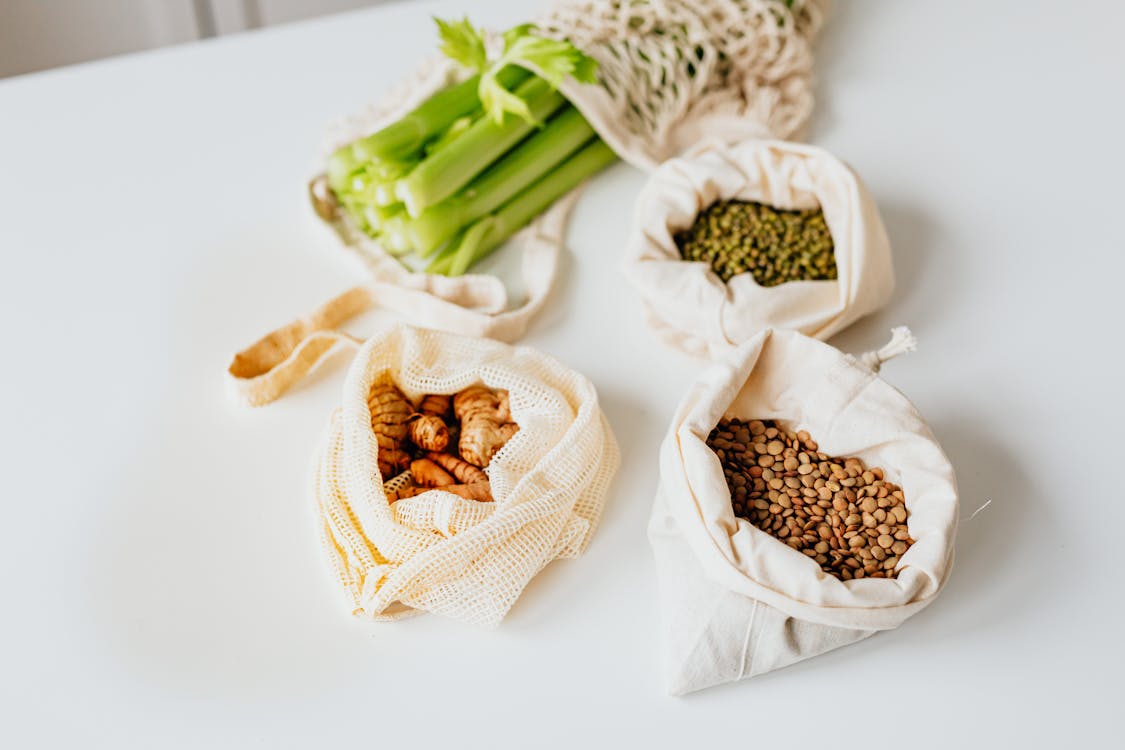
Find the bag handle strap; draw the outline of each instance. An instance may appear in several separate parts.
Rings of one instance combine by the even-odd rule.
[[[335,297],[311,313],[268,334],[235,355],[228,367],[228,379],[237,397],[248,405],[259,406],[274,401],[326,359],[341,348],[358,348],[363,341],[334,329],[351,318],[371,308],[374,303],[372,289],[359,285]]]
[[[307,315],[272,332],[236,354],[228,367],[228,379],[237,398],[251,406],[261,406],[277,399],[342,347],[357,348],[363,341],[335,329],[350,319],[376,306],[394,312],[418,326],[511,342],[523,336],[531,319],[545,303],[555,280],[567,217],[577,197],[580,187],[559,201],[512,240],[521,250],[526,299],[520,306],[504,311],[506,295],[498,279],[487,277],[461,277],[456,279],[402,272],[394,259],[395,271],[383,264],[368,268],[374,280],[347,290]]]

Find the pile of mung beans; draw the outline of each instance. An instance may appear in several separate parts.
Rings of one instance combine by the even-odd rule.
[[[675,234],[674,240],[684,260],[706,262],[725,283],[739,273],[749,272],[760,286],[769,287],[796,280],[829,280],[838,278],[833,241],[822,210],[783,210],[755,202],[729,200],[716,202],[699,214],[691,227]]]
[[[867,468],[859,458],[837,458],[826,455],[806,431],[791,433],[772,421],[734,419],[723,419],[706,441],[719,458],[731,493],[734,512],[816,562],[826,572],[843,580],[896,577],[901,557],[913,543],[907,527],[908,515],[901,487],[885,479],[882,468]]]

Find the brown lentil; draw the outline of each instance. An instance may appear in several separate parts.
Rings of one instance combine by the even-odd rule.
[[[895,577],[898,561],[913,543],[907,526],[908,512],[901,487],[885,480],[882,468],[866,468],[860,459],[831,457],[821,452],[807,432],[791,433],[772,421],[724,419],[712,432],[707,442],[720,458],[732,498],[733,512],[816,562],[825,572],[843,580]]]

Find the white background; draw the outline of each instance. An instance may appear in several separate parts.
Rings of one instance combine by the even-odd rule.
[[[268,409],[244,411],[227,399],[221,376],[231,353],[353,283],[356,269],[305,205],[304,186],[324,123],[378,96],[434,47],[430,15],[469,11],[465,1],[401,5],[0,83],[0,313],[5,321],[0,427],[4,513],[0,533],[0,740],[6,747],[372,747],[450,745],[513,747],[647,746],[1028,747],[1119,744],[1122,689],[1121,481],[1115,475],[1122,442],[1121,330],[1124,7],[1121,3],[842,1],[819,48],[819,103],[810,138],[855,165],[879,201],[892,239],[900,284],[892,305],[833,340],[851,352],[880,346],[893,324],[910,324],[922,347],[883,370],[926,414],[958,472],[964,517],[990,499],[991,506],[961,526],[954,575],[939,601],[899,629],[767,676],[674,700],[663,693],[654,573],[644,529],[656,481],[656,451],[671,410],[699,367],[656,343],[618,270],[631,206],[644,176],[621,164],[594,181],[576,209],[562,283],[526,342],[557,356],[595,381],[625,458],[601,526],[584,558],[553,564],[532,583],[499,630],[484,632],[430,616],[374,627],[349,618],[323,567],[303,486],[308,458],[340,391],[342,362]],[[471,8],[477,22],[503,26],[526,14],[515,1]]]

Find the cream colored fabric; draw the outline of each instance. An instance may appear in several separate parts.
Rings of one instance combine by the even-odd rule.
[[[370,291],[364,287],[356,287],[331,300],[311,314],[271,332],[247,348],[235,354],[227,369],[227,380],[231,391],[237,399],[252,406],[260,406],[275,400],[340,348],[357,348],[361,342],[346,334],[335,330],[340,324],[369,308],[372,303]]]
[[[768,327],[794,329],[823,340],[886,304],[894,291],[894,277],[890,245],[876,205],[857,175],[849,167],[821,148],[773,140],[755,140],[728,147],[715,143],[703,144],[687,156],[668,161],[654,173],[638,198],[623,270],[644,301],[651,326],[668,344],[698,357],[718,357]],[[788,282],[772,287],[760,287],[749,273],[738,274],[725,283],[703,262],[685,262],[675,244],[674,233],[690,227],[701,210],[719,199],[753,200],[785,209],[822,208],[834,242],[839,279]]]
[[[228,366],[227,379],[231,391],[237,399],[252,406],[260,406],[275,400],[343,347],[358,347],[361,341],[336,329],[349,319],[376,306],[396,310],[416,323],[439,330],[458,330],[474,336],[510,341],[522,336],[532,310],[526,307],[512,311],[486,312],[490,303],[487,294],[474,298],[474,291],[503,288],[495,277],[475,276],[478,283],[449,288],[450,299],[429,296],[424,288],[447,289],[444,277],[415,275],[412,281],[417,281],[423,288],[376,281],[350,289],[330,300],[312,313],[269,333],[235,355]],[[538,248],[553,258],[552,244],[529,237],[528,265],[536,265],[535,252]],[[528,274],[544,282],[539,294],[546,295],[555,266],[539,265],[539,271]],[[535,307],[543,302],[541,295]]]
[[[610,482],[619,464],[619,451],[591,383],[552,358],[530,349],[401,325],[364,343],[355,357],[344,386],[342,404],[334,414],[319,449],[313,485],[325,547],[336,577],[356,615],[368,620],[394,619],[421,609],[485,627],[499,624],[530,579],[553,559],[578,556],[585,548],[598,522]],[[436,490],[392,503],[387,502],[377,465],[377,448],[366,398],[373,380],[388,374],[411,400],[428,393],[454,393],[476,382],[508,390],[512,417],[521,429],[493,459],[487,470],[495,502],[481,503]]]
[[[813,43],[830,4],[827,0],[795,0],[792,11],[781,0],[668,0],[640,3],[627,0],[556,0],[536,22],[546,34],[566,38],[599,62],[599,84],[586,86],[569,80],[560,88],[617,154],[630,163],[647,170],[695,145],[706,136],[734,143],[752,137],[799,138],[812,110]]]
[[[678,407],[660,453],[660,483],[649,528],[658,568],[665,627],[667,683],[670,693],[679,694],[770,671],[896,626],[935,600],[950,572],[958,512],[957,491],[952,468],[924,421],[905,397],[875,374],[882,361],[910,348],[911,337],[899,330],[891,346],[857,359],[796,332],[764,330],[702,374]],[[860,457],[870,466],[882,466],[888,478],[904,487],[913,545],[902,557],[898,578],[843,581],[822,572],[818,564],[735,515],[719,460],[704,441],[723,415],[780,420],[791,429],[808,431],[827,454]]]

